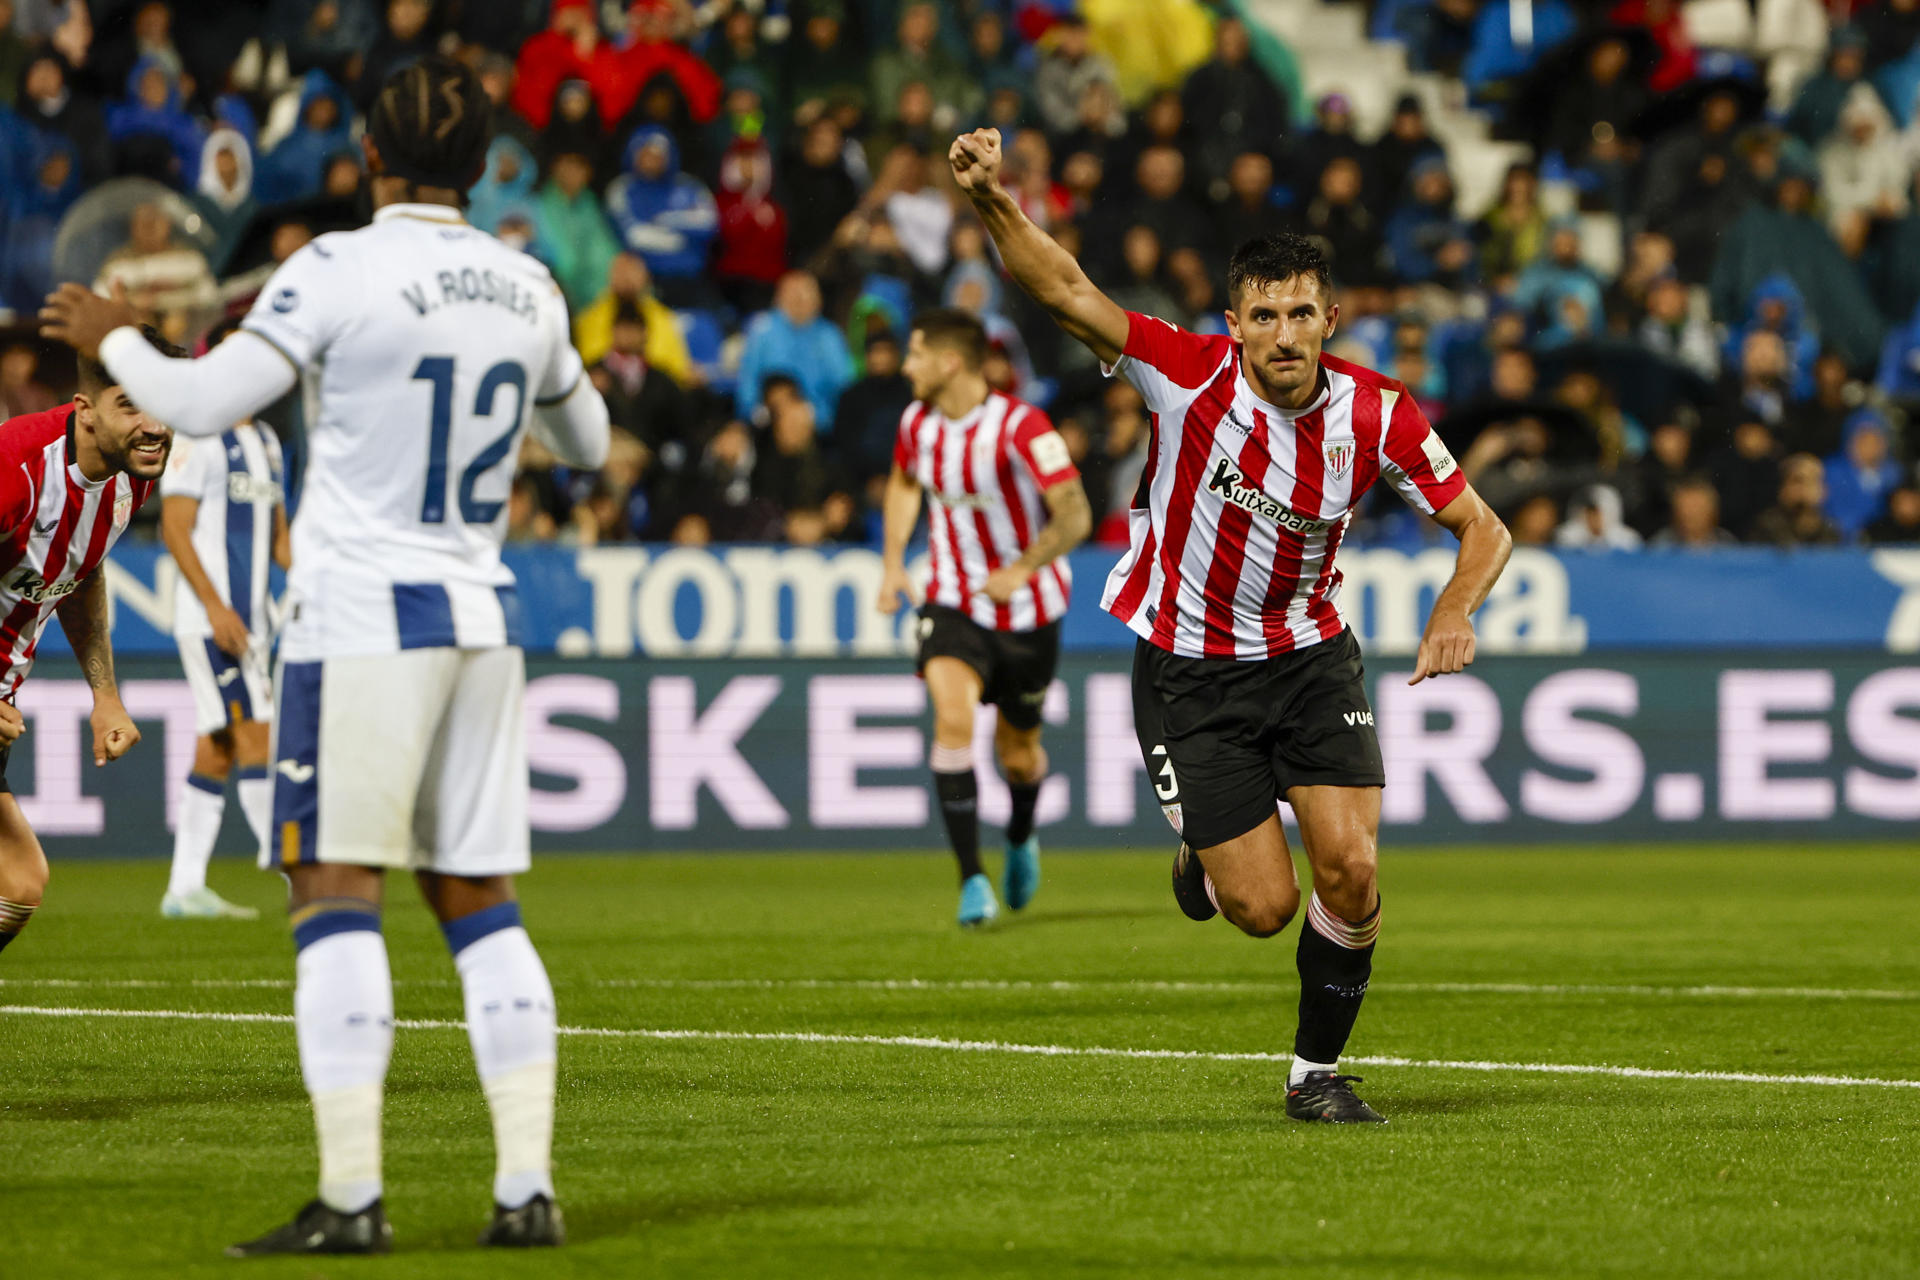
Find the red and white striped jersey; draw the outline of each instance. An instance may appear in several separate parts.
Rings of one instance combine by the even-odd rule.
[[[31,668],[39,639],[58,604],[98,567],[135,512],[153,492],[155,485],[119,472],[103,481],[87,481],[74,460],[71,404],[15,418],[0,426],[0,620],[0,699],[11,701]]]
[[[1428,515],[1447,505],[1467,487],[1458,466],[1402,384],[1376,372],[1323,354],[1321,393],[1304,411],[1288,412],[1260,400],[1242,373],[1241,345],[1227,336],[1199,336],[1149,316],[1130,313],[1128,343],[1113,370],[1139,389],[1152,416],[1153,446],[1129,515],[1130,548],[1108,577],[1101,605],[1158,648],[1186,656],[1257,660],[1338,637],[1347,626],[1336,605],[1341,576],[1333,562],[1352,510],[1377,479],[1387,478],[1409,504]]]
[[[896,441],[894,464],[918,481],[928,496],[931,573],[926,599],[967,613],[980,626],[999,631],[1029,631],[1061,619],[1067,610],[1071,583],[1070,566],[1060,557],[1045,566],[1006,604],[996,604],[981,591],[990,572],[1019,560],[1048,520],[1042,491],[1079,476],[1066,444],[1040,409],[993,391],[981,405],[958,420],[949,420],[927,403],[916,401],[903,414]]]

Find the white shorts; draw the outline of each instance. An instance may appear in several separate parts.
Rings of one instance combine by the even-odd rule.
[[[468,649],[433,647],[376,655],[280,663],[273,757],[273,826],[261,866],[276,869],[314,862],[426,870],[464,877],[522,873],[530,866],[528,763],[524,722],[525,660],[519,647]]]
[[[205,737],[246,721],[266,722],[272,718],[272,701],[267,654],[263,645],[250,646],[244,656],[236,660],[208,638],[175,637],[196,710],[196,733]]]

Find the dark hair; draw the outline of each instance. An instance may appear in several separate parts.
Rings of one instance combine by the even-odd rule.
[[[984,324],[972,313],[953,307],[940,307],[919,312],[913,317],[911,329],[921,333],[927,344],[945,346],[959,351],[968,369],[978,370],[985,361],[989,347],[988,336]]]
[[[784,387],[795,395],[804,397],[804,393],[798,380],[790,374],[783,372],[774,372],[764,377],[760,390],[760,400],[763,405],[774,390]]]
[[[630,323],[646,326],[646,317],[635,300],[622,298],[617,301],[612,321],[613,324]]]
[[[1258,236],[1242,243],[1232,254],[1226,271],[1229,303],[1236,303],[1243,286],[1278,283],[1300,276],[1312,276],[1317,283],[1324,301],[1332,295],[1332,277],[1325,253],[1314,240],[1294,232],[1277,232]]]
[[[79,390],[90,398],[99,396],[105,389],[118,384],[104,365],[97,360],[76,355]],[[143,323],[139,330],[146,341],[163,355],[176,359],[189,357],[189,352],[165,339],[155,327]]]
[[[408,65],[388,77],[368,115],[368,130],[379,152],[385,174],[419,185],[465,191],[481,176],[490,139],[492,107],[476,73],[463,63],[435,54]]]

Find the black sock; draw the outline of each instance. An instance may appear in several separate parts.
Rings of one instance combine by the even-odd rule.
[[[1006,839],[1009,844],[1016,845],[1023,843],[1033,834],[1035,811],[1041,785],[1039,781],[1030,784],[1008,781],[1011,800],[1011,812],[1006,828]]]
[[[945,825],[957,860],[962,881],[982,872],[978,846],[977,778],[970,768],[961,772],[933,772],[933,778]]]
[[[1344,921],[1326,910],[1315,895],[1303,922],[1295,959],[1302,983],[1294,1053],[1298,1058],[1315,1063],[1337,1063],[1351,1033],[1367,989],[1380,916],[1379,905],[1361,922]]]

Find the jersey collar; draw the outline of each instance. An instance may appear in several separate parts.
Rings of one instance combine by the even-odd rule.
[[[428,203],[409,203],[403,202],[384,206],[373,213],[373,221],[377,223],[394,218],[403,218],[459,226],[469,225],[460,211],[444,205]]]
[[[1236,346],[1235,357],[1235,372],[1237,382],[1253,405],[1279,419],[1291,422],[1304,418],[1325,408],[1331,399],[1331,379],[1323,364],[1316,363],[1316,396],[1304,407],[1296,410],[1283,408],[1264,400],[1255,389],[1241,362],[1242,351]]]

